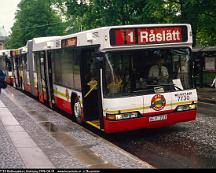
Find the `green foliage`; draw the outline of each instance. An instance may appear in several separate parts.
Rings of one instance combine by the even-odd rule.
[[[65,33],[72,33],[94,28],[105,26],[117,25],[134,24],[169,23],[188,23],[192,25],[194,40],[194,45],[200,46],[215,45],[216,39],[216,5],[215,0],[136,0],[22,0],[19,6],[16,17],[16,22],[12,30],[12,34],[9,43],[15,47],[24,43],[29,39],[40,36],[59,35],[63,34],[63,29],[66,27]],[[63,26],[59,24],[55,25],[55,23],[61,23],[59,17],[51,10],[49,2],[61,11],[61,17],[64,17],[66,22]],[[39,25],[46,25],[43,27],[36,27]]]
[[[115,25],[150,23],[190,23],[193,29],[194,45],[202,46],[205,45],[214,45],[216,40],[216,6],[215,0],[207,0],[209,1],[201,0],[105,0],[52,0],[53,3],[58,5],[67,18],[70,23],[70,28],[69,32],[77,32],[83,30],[104,26]]]
[[[54,12],[50,6],[51,5],[49,0],[21,0],[21,1],[18,6],[18,9],[16,13],[15,22],[12,28],[12,33],[9,38],[9,39],[6,44],[8,48],[16,48],[24,46],[26,44],[27,40],[31,40],[32,38],[39,37],[57,35],[62,35],[64,32],[65,27],[62,22],[59,16]]]

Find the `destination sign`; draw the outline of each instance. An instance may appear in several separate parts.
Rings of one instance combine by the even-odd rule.
[[[155,44],[170,43],[183,42],[187,41],[187,27],[185,26],[170,26],[168,27],[152,27],[132,28],[112,29],[110,31],[110,44],[113,46],[134,45],[140,45]]]
[[[77,44],[77,38],[75,37],[71,37],[73,38],[70,38],[62,40],[62,47],[76,46]]]

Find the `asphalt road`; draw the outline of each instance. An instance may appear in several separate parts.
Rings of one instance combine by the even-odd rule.
[[[115,144],[157,168],[216,168],[216,105],[212,104],[204,103],[200,102],[198,108],[198,115],[196,120],[194,121],[184,123],[180,123],[170,127],[166,127],[155,129],[147,129],[113,135],[106,138],[111,141]]]

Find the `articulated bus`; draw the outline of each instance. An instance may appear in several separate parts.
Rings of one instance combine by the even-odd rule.
[[[9,50],[1,50],[0,53],[0,67],[4,72],[6,75],[6,82],[11,85],[13,84],[12,66],[11,59],[11,51]]]
[[[26,61],[26,71],[25,69],[26,75],[26,79],[24,82],[24,90],[29,93],[33,96],[35,97],[39,97],[38,88],[38,80],[37,78],[38,74],[36,70],[37,66],[36,65],[35,53],[34,52],[39,49],[48,49],[45,47],[48,46],[49,49],[49,45],[47,45],[49,42],[49,41],[59,37],[51,36],[53,37],[43,37],[35,38],[31,40],[27,41],[27,42],[26,46],[28,51],[27,50]],[[46,45],[43,45],[43,41],[45,43]],[[44,48],[40,47],[42,46],[45,46]]]
[[[33,45],[32,52],[34,56],[34,58],[32,62],[34,62],[33,68],[34,70],[34,82],[35,88],[38,98],[41,103],[45,103],[51,107],[53,107],[54,100],[53,85],[52,60],[53,61],[51,58],[51,51],[57,49],[61,48],[61,41],[59,36],[55,36],[51,37],[45,37],[37,38],[33,39]]]
[[[197,90],[192,88],[193,78],[192,76],[193,72],[191,55],[192,41],[192,32],[190,24],[153,24],[151,25],[129,25],[104,27],[60,37],[44,38],[38,41],[30,40],[31,51],[27,53],[27,65],[31,60],[31,65],[27,69],[32,73],[31,77],[32,82],[28,82],[29,87],[35,90],[33,94],[38,97],[40,102],[46,103],[51,107],[56,107],[70,114],[80,124],[84,122],[89,124],[107,133],[113,133],[133,130],[143,128],[154,128],[173,125],[179,122],[183,122],[195,120],[197,111]],[[29,59],[31,53],[35,56]]]
[[[24,90],[24,81],[26,80],[26,76],[27,60],[26,53],[27,55],[27,49],[25,46],[14,50],[11,50],[11,57],[10,61],[12,65],[12,71],[13,81],[12,85],[17,88],[20,89]]]
[[[27,50],[26,47],[22,47],[18,49],[4,50],[2,50],[2,55],[0,55],[0,66],[3,66],[0,68],[2,68],[6,75],[6,79],[7,83],[21,90],[22,86],[24,80],[25,82],[24,75],[26,60],[26,54]]]

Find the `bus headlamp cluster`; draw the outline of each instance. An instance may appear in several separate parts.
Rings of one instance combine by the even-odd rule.
[[[183,105],[177,106],[176,111],[180,112],[181,111],[193,110],[197,108],[197,105],[195,104],[190,104],[186,105]]]
[[[107,114],[106,117],[108,120],[119,120],[130,119],[139,117],[139,113],[137,112],[132,112],[128,113],[116,114]]]

